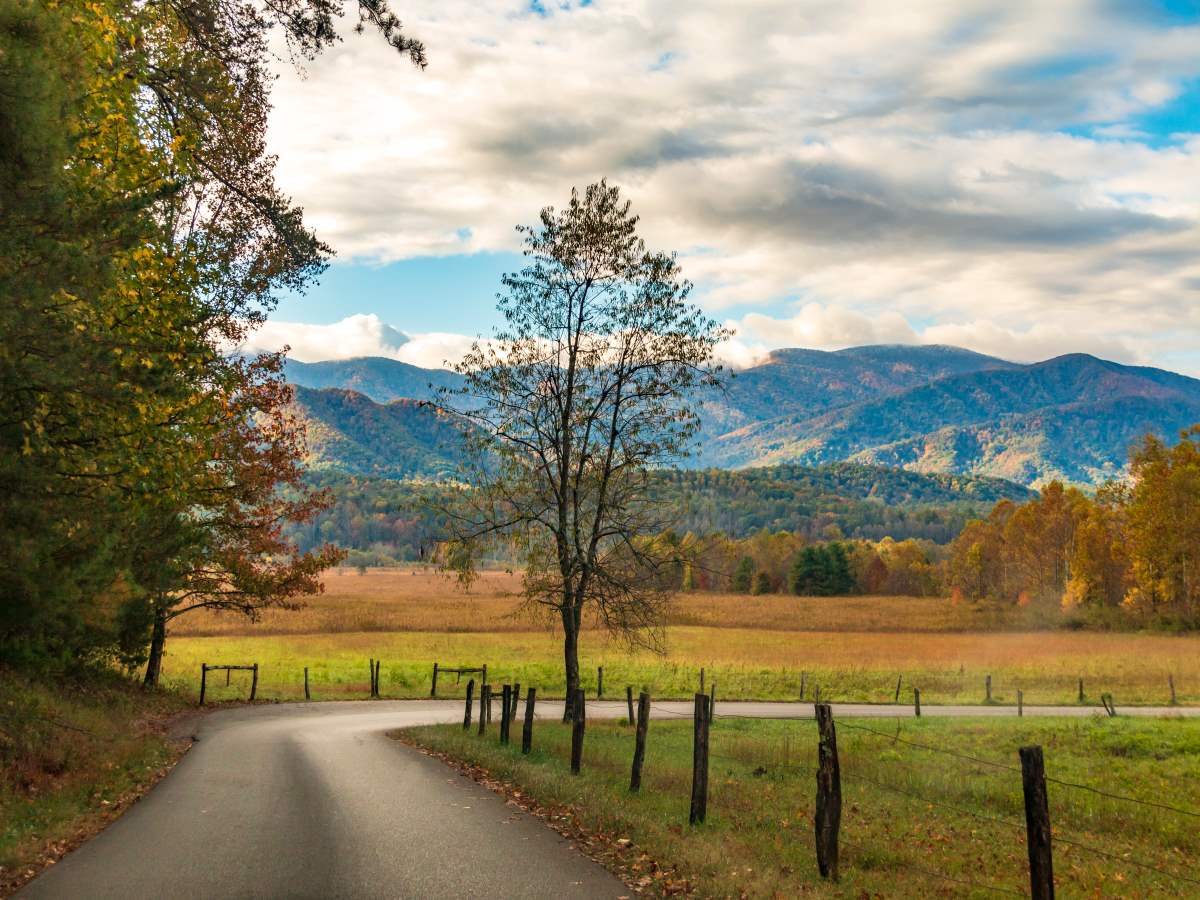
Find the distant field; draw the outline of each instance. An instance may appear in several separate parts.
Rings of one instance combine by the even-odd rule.
[[[825,699],[892,702],[900,675],[904,702],[918,686],[924,703],[983,702],[985,675],[993,675],[993,700],[1015,704],[1016,689],[1024,690],[1027,704],[1076,702],[1079,678],[1084,678],[1086,703],[1098,704],[1101,691],[1113,692],[1117,704],[1160,704],[1169,701],[1168,675],[1174,676],[1179,702],[1200,702],[1200,636],[1066,632],[986,631],[965,626],[976,613],[945,600],[922,598],[800,598],[700,594],[681,597],[670,617],[663,655],[611,643],[603,632],[589,631],[582,640],[583,683],[594,693],[598,666],[604,666],[606,693],[613,696],[628,684],[662,698],[690,697],[702,666],[726,699],[798,699],[801,672],[805,673],[807,698],[819,686]],[[200,663],[259,663],[261,698],[295,699],[303,696],[303,668],[310,667],[310,687],[316,699],[366,696],[368,658],[382,659],[383,694],[394,697],[428,697],[432,666],[489,665],[491,680],[535,685],[547,696],[563,695],[561,646],[553,628],[520,615],[516,575],[486,573],[469,595],[460,592],[454,582],[427,571],[393,570],[328,576],[328,591],[299,612],[274,612],[255,625],[238,618],[194,615],[180,619],[168,642],[164,676],[191,690],[198,688]],[[209,696],[218,699],[246,696],[248,674],[237,673],[226,688],[223,675],[209,682]],[[439,695],[460,696],[466,685],[449,676],[441,679]]]
[[[484,572],[468,593],[461,590],[456,581],[427,568],[369,570],[362,576],[350,570],[326,575],[326,593],[310,598],[305,608],[298,611],[268,611],[259,623],[249,623],[243,618],[200,611],[181,618],[172,628],[175,635],[205,636],[410,631],[437,632],[516,632],[546,629],[548,625],[520,611],[520,576],[501,572]],[[1029,627],[1024,610],[952,603],[944,598],[898,597],[809,597],[696,593],[680,595],[667,619],[668,625],[808,631],[929,632]]]
[[[1047,777],[1200,812],[1200,723],[1180,720],[1056,719],[841,721],[837,733],[843,793],[840,884],[820,881],[812,848],[816,739],[814,723],[718,719],[712,724],[708,820],[696,829],[687,825],[692,723],[654,720],[650,725],[641,794],[630,795],[627,789],[633,741],[629,727],[610,722],[588,722],[582,775],[569,775],[570,728],[548,721],[535,724],[535,752],[523,758],[518,745],[499,746],[494,727],[485,739],[452,725],[405,730],[403,736],[486,770],[490,779],[504,781],[558,816],[608,837],[589,846],[653,897],[691,888],[703,896],[756,897],[988,897],[999,891],[1029,896],[1018,746],[1044,745]],[[1196,870],[1200,839],[1194,817],[1051,782],[1048,786],[1057,890],[1064,897],[1175,897],[1200,895]],[[853,728],[857,723],[883,733],[874,734]]]

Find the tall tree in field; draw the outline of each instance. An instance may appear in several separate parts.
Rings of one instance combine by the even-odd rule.
[[[573,194],[565,210],[543,209],[538,226],[521,227],[528,264],[520,272],[505,276],[498,306],[506,323],[489,342],[476,344],[457,369],[465,376],[465,387],[442,398],[465,424],[466,456],[462,476],[469,486],[451,514],[450,564],[468,576],[483,547],[496,538],[515,539],[523,554],[525,601],[561,622],[568,698],[580,686],[579,643],[586,616],[631,642],[655,643],[665,603],[678,585],[678,545],[652,537],[664,531],[663,510],[648,488],[649,470],[670,465],[687,452],[699,424],[687,397],[696,388],[717,383],[720,369],[713,361],[714,347],[727,333],[687,301],[690,288],[672,254],[649,252],[637,233],[638,220],[617,189],[602,181]]]

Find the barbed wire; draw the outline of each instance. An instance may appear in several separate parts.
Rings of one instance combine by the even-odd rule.
[[[1021,772],[1020,768],[1007,764],[985,759],[945,748],[936,747],[900,737],[899,733],[892,734],[852,723],[842,719],[835,723],[837,728],[847,728],[868,733],[887,740],[900,743],[927,751],[948,755],[959,759],[1008,771],[1017,773]]]

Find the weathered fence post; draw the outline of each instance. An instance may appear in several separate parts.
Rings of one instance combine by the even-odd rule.
[[[688,824],[695,825],[705,822],[707,803],[708,764],[708,749],[710,725],[707,695],[702,692],[695,694],[693,757],[693,774],[691,800]]]
[[[586,705],[585,691],[581,688],[575,692],[572,715],[571,773],[576,776],[580,773],[585,729]]]
[[[516,720],[520,694],[520,682],[514,684],[511,699],[510,723]]]
[[[226,670],[226,686],[230,686],[231,682],[231,672],[232,670],[227,667]]]
[[[710,689],[710,695],[708,710],[710,721],[715,717],[715,693],[716,683],[714,679]]]
[[[699,687],[700,693],[705,693],[705,669],[702,667],[699,674]]]
[[[374,685],[375,697],[380,699],[381,695],[381,660],[376,660],[375,662]]]
[[[1078,684],[1078,702],[1082,704],[1085,698],[1084,691],[1083,679],[1079,677]]]
[[[598,666],[597,693],[597,700],[602,699],[603,695],[603,666]]]
[[[374,698],[374,673],[375,671],[373,658],[369,658],[368,664],[369,674],[369,698]]]
[[[433,668],[430,698],[436,698],[437,683],[439,667],[438,662],[435,662]]]
[[[819,735],[816,808],[814,820],[816,848],[819,872],[822,877],[837,881],[839,876],[838,865],[838,841],[841,813],[840,769],[836,743],[836,735],[831,708],[827,703],[816,706],[816,715]]]
[[[478,736],[484,736],[486,727],[487,709],[489,704],[491,687],[485,683],[481,685],[479,713],[478,720]]]
[[[914,709],[916,718],[921,716],[921,711],[920,692],[919,688],[913,688],[914,698]]]
[[[252,672],[252,682],[249,700],[253,702],[256,698],[259,670],[259,664],[254,662]]]
[[[531,752],[535,707],[536,688],[530,687],[526,693],[526,705],[522,733],[522,753],[527,754]]]
[[[986,690],[985,702],[989,704],[992,703],[992,676],[988,674],[985,679],[985,692]]]
[[[814,690],[814,704],[820,704],[821,700],[820,698],[821,692],[819,683]]]
[[[895,704],[898,704],[901,690],[902,682],[902,673],[897,679],[894,701]]]
[[[308,667],[304,667],[304,692],[306,701],[311,699],[310,695],[309,680],[309,671]]]
[[[1019,689],[1017,691],[1017,713],[1019,717],[1023,716],[1023,691]]]
[[[199,699],[199,705],[203,706],[205,702],[206,684],[207,664],[202,662],[202,674]]]
[[[1027,843],[1030,872],[1031,900],[1054,900],[1054,887],[1052,864],[1051,831],[1049,816],[1042,746],[1028,746],[1019,749],[1027,828]]]
[[[645,752],[649,716],[650,712],[650,695],[646,692],[639,692],[635,737],[635,751],[632,766],[630,786],[631,793],[640,791],[641,775]]]
[[[505,744],[509,743],[509,734],[512,698],[512,687],[508,684],[504,684],[501,689],[502,693],[502,705],[500,727],[500,743]]]
[[[634,725],[635,723],[632,686],[627,686],[626,694],[628,713],[628,720],[630,725]]]
[[[800,681],[800,691],[799,698],[802,702],[804,699],[806,683],[806,672],[802,670]]]
[[[466,691],[464,721],[463,726],[464,730],[469,730],[472,719],[472,713],[474,689],[475,684],[474,679],[469,679]]]
[[[1176,691],[1173,679],[1173,675],[1169,673],[1168,678],[1170,693],[1170,703],[1172,706],[1177,705]]]

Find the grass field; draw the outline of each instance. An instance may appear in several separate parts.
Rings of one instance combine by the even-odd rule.
[[[630,651],[593,629],[582,636],[584,684],[594,694],[598,666],[604,666],[606,693],[616,695],[628,684],[659,698],[687,698],[694,691],[701,666],[724,699],[798,699],[800,672],[805,673],[808,698],[819,685],[824,699],[892,702],[898,677],[904,677],[903,700],[918,686],[925,704],[984,702],[984,676],[993,675],[993,701],[1013,704],[1020,688],[1029,704],[1078,702],[1078,679],[1084,678],[1085,703],[1097,705],[1101,692],[1111,692],[1118,704],[1162,704],[1169,701],[1168,675],[1173,676],[1179,703],[1200,702],[1200,636],[1095,632],[985,630],[978,620],[1021,614],[1019,610],[981,612],[942,599],[881,597],[815,598],[699,594],[681,596],[667,622],[665,653]],[[369,658],[382,659],[382,692],[389,697],[428,697],[433,662],[449,667],[488,664],[492,682],[515,681],[539,687],[544,696],[561,696],[564,689],[559,639],[550,623],[534,621],[519,610],[518,576],[489,572],[466,594],[453,581],[427,570],[371,570],[366,574],[330,574],[326,592],[300,611],[273,611],[257,624],[235,617],[201,613],[184,617],[173,627],[164,668],[167,681],[193,693],[198,690],[200,663],[260,663],[259,698],[296,699],[303,697],[303,669],[308,666],[314,700],[366,696]],[[208,696],[215,700],[245,698],[250,675],[236,672],[226,687],[224,674],[209,680]],[[466,685],[443,676],[438,695],[461,696]]]
[[[691,722],[651,722],[641,794],[627,793],[633,730],[615,722],[588,722],[582,775],[569,775],[569,729],[555,722],[537,722],[533,754],[522,758],[518,744],[498,745],[495,726],[484,739],[453,725],[403,731],[400,736],[486,770],[490,778],[507,783],[563,821],[570,820],[600,836],[589,842],[610,865],[652,895],[693,890],[700,896],[986,897],[999,891],[1029,893],[1018,746],[1043,744],[1048,777],[1200,812],[1200,723],[1181,720],[843,720],[837,723],[843,799],[840,884],[821,883],[816,870],[812,828],[816,736],[814,723],[718,719],[712,725],[708,820],[697,829],[686,824],[691,773]],[[1048,786],[1054,837],[1054,868],[1060,897],[1200,896],[1200,885],[1173,876],[1199,878],[1200,836],[1196,818],[1139,803],[1119,801],[1052,781]]]

